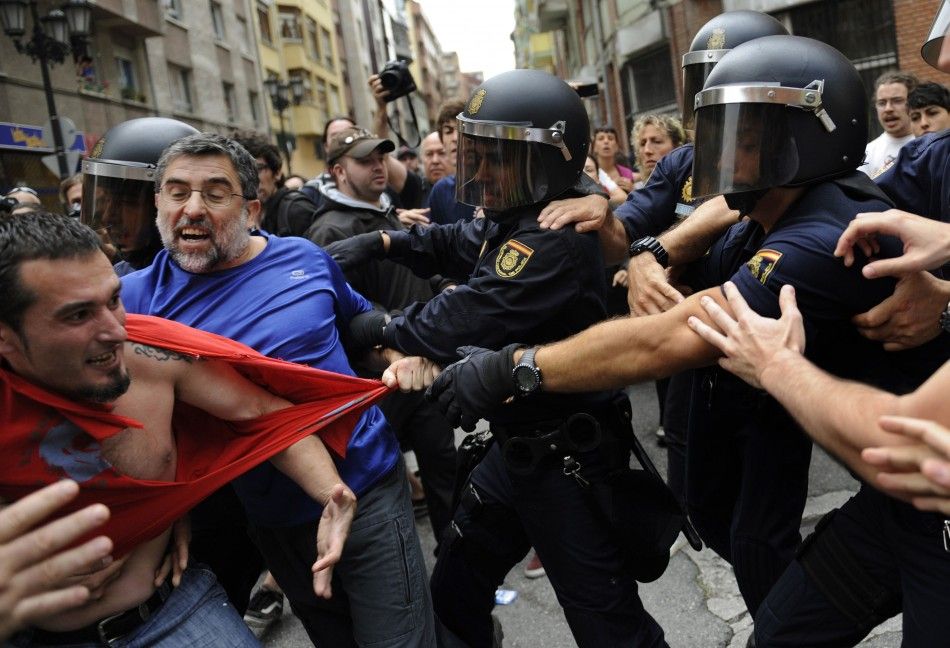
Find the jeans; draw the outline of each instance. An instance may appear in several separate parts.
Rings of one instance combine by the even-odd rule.
[[[184,572],[181,583],[152,618],[145,622],[130,634],[115,642],[114,646],[124,648],[180,648],[184,646],[216,648],[222,646],[232,648],[259,647],[260,644],[228,601],[223,589],[219,586],[212,571],[200,566],[191,566]],[[41,645],[33,642],[30,630],[17,634],[9,644],[19,648],[33,647]],[[102,646],[98,643],[69,644],[78,648]]]
[[[434,622],[422,551],[415,530],[404,464],[401,459],[395,468],[359,498],[357,511],[340,562],[335,566],[332,583],[333,597],[329,600],[319,598],[314,595],[310,567],[316,559],[315,543],[318,521],[287,528],[252,528],[252,537],[260,548],[268,567],[288,598],[296,616],[300,619],[314,644],[320,646],[435,647]]]

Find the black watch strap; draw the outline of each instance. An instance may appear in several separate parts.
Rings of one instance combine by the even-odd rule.
[[[661,266],[665,269],[669,264],[669,258],[667,252],[659,240],[652,236],[648,236],[637,239],[630,245],[629,254],[631,258],[645,252],[650,252]]]
[[[541,373],[535,362],[535,356],[538,347],[530,347],[524,351],[519,361],[514,367],[512,371],[512,378],[519,393],[523,395],[527,395],[539,391],[542,383]]]

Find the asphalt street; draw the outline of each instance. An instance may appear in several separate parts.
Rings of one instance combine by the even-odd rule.
[[[697,553],[687,546],[674,555],[665,574],[655,582],[641,586],[640,594],[646,608],[664,628],[669,645],[673,648],[743,648],[751,631],[751,621],[740,596],[730,567],[709,549]],[[527,579],[519,565],[508,576],[503,586],[518,593],[512,604],[496,607],[496,613],[504,626],[504,648],[567,648],[575,645],[547,578]],[[808,502],[802,529],[807,532],[822,514],[842,503],[856,491],[857,483],[849,474],[817,448],[812,460]],[[665,473],[665,452],[657,446],[654,435],[658,414],[654,385],[648,383],[629,388],[634,414],[634,423],[637,434],[661,471]],[[286,607],[282,621],[264,637],[264,645],[270,648],[291,648],[311,645],[300,624]],[[900,620],[899,616],[875,629],[859,646],[868,648],[897,648],[901,643]],[[431,571],[434,542],[428,518],[416,522]]]

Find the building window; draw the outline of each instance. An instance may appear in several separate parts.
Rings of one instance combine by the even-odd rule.
[[[307,39],[308,53],[311,59],[318,61],[320,61],[317,23],[312,18],[307,17],[306,21],[307,29]]]
[[[169,65],[169,72],[170,88],[174,109],[179,112],[186,112],[190,113],[194,111],[194,107],[192,99],[191,78],[191,70],[174,65]]]
[[[260,126],[261,122],[260,103],[260,97],[258,93],[253,91],[249,91],[248,95],[251,117],[254,126]]]
[[[263,42],[269,45],[273,45],[273,40],[271,24],[269,10],[268,6],[258,1],[257,6],[257,13],[260,31],[260,37]]]
[[[676,90],[668,44],[658,47],[628,60],[621,69],[622,88],[628,131],[632,130],[633,123],[639,115],[647,113],[664,113],[677,111]]]
[[[119,57],[115,58],[121,98],[128,100],[139,100],[139,92],[137,87],[135,71],[133,62],[127,58]]]
[[[281,38],[285,40],[303,40],[300,23],[300,11],[297,7],[279,6],[278,11]]]
[[[303,69],[299,68],[288,70],[288,77],[290,81],[297,79],[301,79],[303,88],[302,103],[313,103],[314,98],[309,73]]]
[[[251,38],[246,19],[242,17],[237,17],[239,45],[241,53],[247,55],[251,54],[250,50]]]
[[[184,14],[182,6],[182,0],[163,0],[165,11],[165,15],[166,17],[175,19],[180,21],[184,19]]]
[[[893,5],[892,0],[839,0],[813,3],[792,9],[777,16],[780,20],[784,19],[790,24],[792,33],[822,41],[836,48],[849,58],[858,71],[869,93],[873,93],[875,80],[881,73],[898,68],[897,41]],[[872,138],[882,133],[873,103],[869,101],[869,121]]]
[[[324,65],[327,69],[332,70],[334,69],[334,60],[332,42],[329,30],[322,28],[320,30],[321,41],[320,48],[324,58]]]
[[[216,39],[220,41],[225,41],[226,35],[224,17],[221,5],[219,2],[212,1],[210,4],[213,32]]]
[[[237,121],[238,110],[233,83],[223,82],[222,86],[225,105],[226,109],[227,119],[228,123],[233,123]]]
[[[329,114],[332,116],[342,114],[343,111],[340,104],[339,95],[339,90],[337,86],[330,84],[328,93],[329,107]]]

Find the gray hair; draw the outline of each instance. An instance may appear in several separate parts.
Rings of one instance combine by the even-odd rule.
[[[216,133],[206,132],[185,136],[175,141],[165,150],[157,163],[155,185],[156,193],[160,188],[167,168],[170,163],[182,156],[195,156],[199,157],[221,155],[228,157],[238,176],[243,197],[248,200],[257,199],[259,180],[255,158],[238,142]]]

